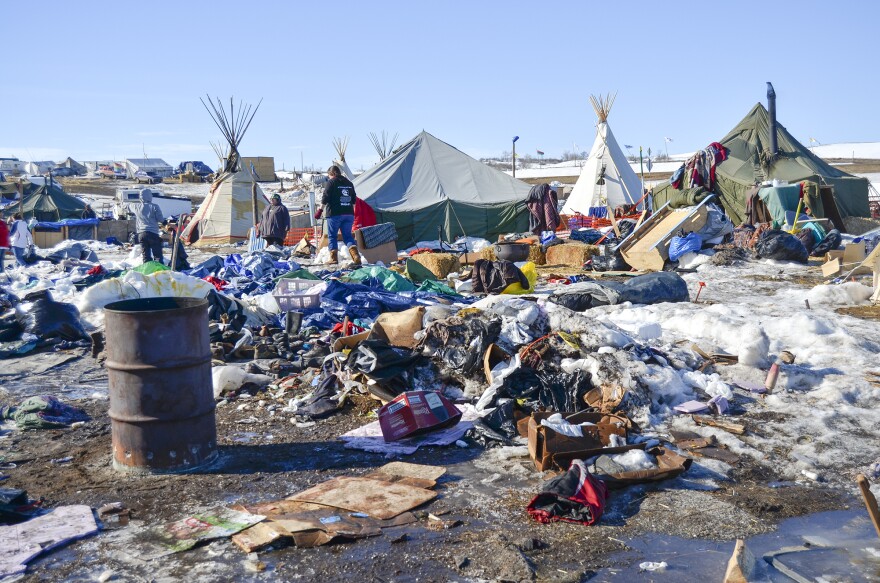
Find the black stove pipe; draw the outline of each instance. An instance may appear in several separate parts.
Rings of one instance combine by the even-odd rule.
[[[778,152],[777,133],[776,104],[776,94],[771,83],[767,81],[767,92],[768,108],[770,120],[770,153],[775,156]]]

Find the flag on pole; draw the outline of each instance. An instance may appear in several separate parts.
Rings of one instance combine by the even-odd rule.
[[[544,152],[538,149],[537,150],[536,149],[537,153],[537,154],[543,156],[544,154]]]
[[[665,142],[673,142],[673,139],[668,137],[664,137]]]
[[[624,147],[628,149],[631,149],[633,146],[625,144],[624,143]]]

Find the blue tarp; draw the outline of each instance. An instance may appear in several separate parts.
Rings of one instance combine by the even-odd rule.
[[[55,230],[59,230],[63,227],[95,226],[100,224],[100,220],[96,218],[97,219],[67,219],[56,222],[37,222],[35,225],[36,228]]]

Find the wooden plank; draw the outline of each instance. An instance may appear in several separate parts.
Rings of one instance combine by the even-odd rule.
[[[283,531],[277,527],[273,527],[271,523],[261,522],[243,531],[232,536],[232,542],[242,550],[247,553],[251,553],[266,547],[284,537]]]
[[[379,519],[389,519],[423,504],[435,498],[438,494],[430,490],[368,478],[348,477],[338,477],[292,496],[287,499],[315,503],[351,511],[362,512]]]
[[[710,426],[719,428],[729,432],[741,435],[745,433],[745,426],[730,422],[718,420],[708,417],[696,415],[692,415],[692,419],[699,425]]]
[[[864,475],[860,474],[857,477],[857,483],[865,502],[868,513],[879,537],[880,537],[880,510],[876,499],[870,489],[870,485],[867,479]]]

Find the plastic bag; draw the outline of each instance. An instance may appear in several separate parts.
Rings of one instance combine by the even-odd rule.
[[[807,262],[809,256],[807,251],[803,244],[794,235],[778,230],[770,230],[763,233],[755,246],[755,250],[758,257],[782,261],[794,261],[803,263]]]
[[[60,338],[64,340],[72,340],[89,339],[79,320],[80,313],[74,305],[66,303],[55,302],[47,290],[39,291],[25,297],[25,302],[33,302],[30,308],[24,315],[24,322],[25,332],[32,334],[42,339],[55,338]]]
[[[831,229],[826,235],[813,249],[811,255],[815,257],[819,257],[823,256],[830,251],[836,249],[840,245],[842,238],[840,231],[836,229]]]
[[[537,280],[537,268],[533,262],[528,262],[520,268],[521,271],[528,281],[530,286],[525,290],[519,282],[511,284],[500,293],[505,294],[509,294],[511,295],[533,293]]]
[[[699,234],[695,232],[691,232],[683,237],[679,236],[674,236],[670,242],[669,251],[669,259],[676,262],[683,254],[690,252],[698,252],[702,246],[702,239]]]

